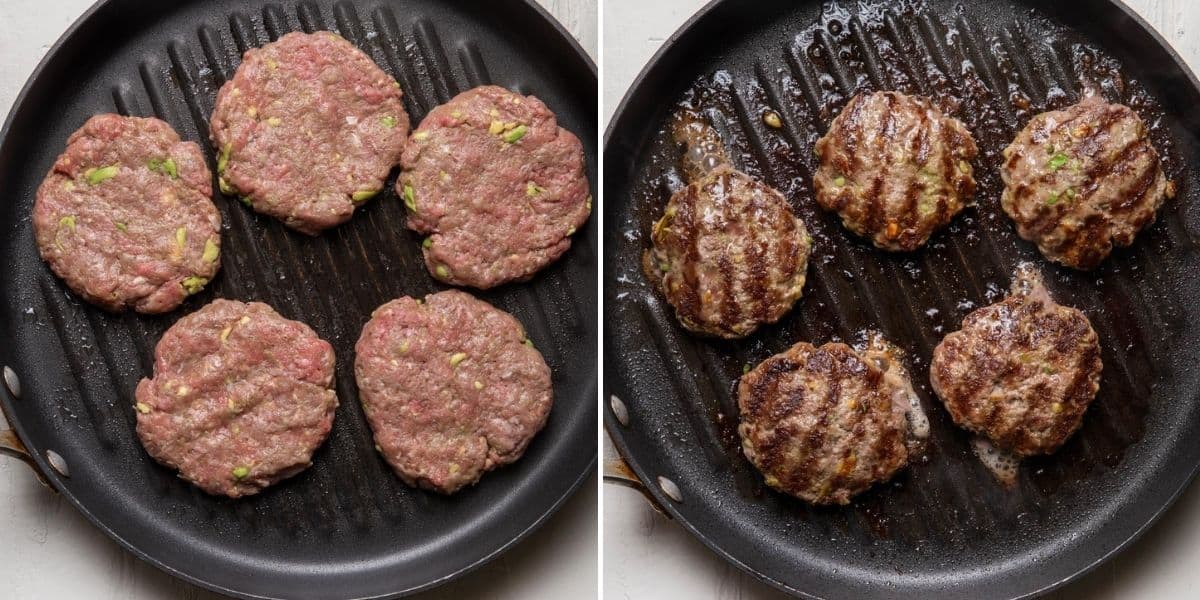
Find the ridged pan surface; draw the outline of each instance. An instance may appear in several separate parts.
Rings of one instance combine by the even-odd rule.
[[[206,126],[219,86],[233,74],[245,49],[262,45],[290,31],[336,30],[364,50],[402,85],[414,125],[434,106],[475,85],[489,82],[539,96],[585,144],[589,179],[596,183],[596,76],[589,59],[559,26],[530,1],[446,2],[437,1],[285,2],[206,1],[157,3],[111,0],[92,9],[51,52],[13,109],[0,152],[3,278],[0,282],[0,359],[20,376],[21,398],[3,397],[6,413],[55,486],[94,522],[140,556],[180,576],[235,596],[259,598],[382,598],[434,585],[494,557],[546,519],[584,479],[595,463],[596,226],[587,224],[565,257],[528,282],[477,294],[520,319],[553,371],[555,404],[548,423],[519,462],[485,475],[478,485],[449,497],[408,488],[378,456],[356,395],[353,345],[375,306],[402,295],[422,295],[444,289],[429,276],[420,256],[420,236],[403,228],[404,206],[390,189],[358,210],[349,223],[314,238],[288,231],[278,221],[248,211],[231,197],[214,198],[223,220],[222,271],[206,289],[174,313],[159,317],[108,314],[79,301],[53,276],[37,254],[29,220],[36,189],[73,130],[99,111],[161,117],[206,150],[210,168],[216,168]],[[151,372],[154,345],[175,320],[218,297],[267,302],[285,316],[308,323],[336,348],[336,389],[341,401],[330,437],[305,472],[254,497],[232,500],[205,495],[150,459],[136,439],[133,395],[137,380]],[[67,478],[50,469],[45,452],[61,454],[70,470]]]
[[[1159,38],[1116,3],[950,2],[774,3],[731,0],[713,3],[672,38],[635,84],[614,118],[606,140],[605,389],[625,410],[605,409],[606,426],[620,451],[672,516],[717,552],[775,585],[799,595],[827,598],[1018,598],[1051,589],[1108,557],[1147,527],[1190,481],[1200,461],[1200,351],[1195,343],[1200,332],[1197,177],[1200,155],[1197,81]],[[818,508],[768,489],[739,449],[735,387],[743,370],[799,341],[857,340],[867,329],[878,329],[903,348],[933,431],[926,453],[889,483],[874,487],[845,508]],[[713,121],[737,166],[784,193],[816,239],[804,296],[785,318],[742,341],[705,340],[683,330],[663,297],[649,286],[639,267],[652,225],[682,182],[678,148],[669,140],[668,117],[686,104]],[[974,456],[968,434],[954,426],[927,383],[931,351],[971,311],[1005,296],[1015,266],[1023,260],[1038,263],[1055,298],[1088,314],[1104,347],[1102,386],[1078,433],[1055,455],[1023,461],[1015,487],[1006,490]],[[1178,193],[1130,248],[1116,251],[1098,270],[1085,273],[1054,266],[1019,237],[1000,207],[1000,152],[1034,114],[1075,103],[1087,88],[1134,107],[1147,123]],[[923,94],[966,123],[979,144],[977,206],[966,210],[919,252],[882,252],[842,228],[837,215],[820,212],[813,197],[814,144],[854,93],[887,89]],[[769,127],[761,116],[777,111],[783,127]]]

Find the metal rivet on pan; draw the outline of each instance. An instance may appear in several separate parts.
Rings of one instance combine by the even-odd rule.
[[[628,411],[624,403],[616,396],[612,395],[610,398],[610,407],[615,417],[622,426],[628,426],[629,418]]]
[[[69,477],[69,468],[64,458],[56,452],[52,450],[46,450],[46,456],[52,468],[57,472],[64,477]]]
[[[5,385],[14,398],[20,398],[21,392],[21,388],[19,378],[13,369],[6,365],[3,368],[3,377]]]
[[[683,500],[681,492],[676,484],[672,481],[662,476],[658,476],[657,481],[663,492],[669,497],[676,502],[682,502]]]

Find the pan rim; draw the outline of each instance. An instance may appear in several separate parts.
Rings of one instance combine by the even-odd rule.
[[[759,580],[777,589],[797,597],[815,600],[826,600],[822,597],[793,587],[757,570],[736,557],[714,540],[701,533],[698,527],[684,516],[638,460],[633,457],[624,438],[623,428],[609,409],[604,409],[604,430],[622,458],[638,478],[644,488],[671,518],[718,556]],[[617,127],[626,119],[634,96],[652,75],[656,75],[661,62],[696,26],[727,0],[710,0],[670,35],[642,68],[626,90],[605,129],[604,152],[606,156],[617,130],[625,131],[626,127]],[[1200,472],[1200,462],[1196,462],[1161,506],[1133,531],[1102,555],[1074,570],[1070,575],[1007,598],[1022,600],[1043,596],[1081,578],[1129,547],[1154,526],[1192,484]],[[1141,16],[1120,0],[1096,0],[1118,11],[1152,39],[1169,56],[1178,72],[1183,74],[1193,89],[1200,91],[1200,80],[1171,44]],[[610,344],[606,324],[604,364],[609,365]],[[605,396],[612,394],[607,375]]]
[[[224,587],[168,565],[132,544],[93,514],[64,484],[39,447],[33,444],[19,419],[14,418],[13,396],[5,389],[0,392],[0,411],[21,442],[25,445],[37,468],[51,485],[52,490],[64,498],[95,527],[136,557],[171,576],[208,590],[233,597],[255,600],[274,600],[278,597],[250,594]],[[540,528],[563,507],[568,500],[575,496],[584,482],[595,475],[599,454],[594,452],[587,464],[565,490],[540,516],[505,543],[468,564],[428,582],[381,595],[348,597],[344,600],[384,600],[409,596],[438,587],[460,578],[494,560],[519,544]],[[40,59],[14,99],[0,130],[0,148],[5,145],[18,110],[26,101],[34,83],[40,79],[48,65],[55,61],[64,46],[92,21],[94,16],[116,0],[97,0],[67,27]],[[597,64],[572,34],[547,10],[534,0],[515,0],[551,26],[561,39],[567,42],[572,51],[571,57],[581,61],[594,80],[599,81]],[[594,403],[598,397],[598,379],[593,376],[590,395]]]

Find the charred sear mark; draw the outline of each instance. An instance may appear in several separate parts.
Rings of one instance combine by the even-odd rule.
[[[962,123],[941,113],[927,98],[891,92],[880,92],[854,97],[815,146],[822,163],[814,178],[817,201],[826,210],[838,212],[846,228],[869,239],[879,248],[894,251],[912,251],[924,245],[935,231],[943,227],[967,205],[976,187],[970,162],[978,153],[974,140]]]
[[[1115,246],[1129,246],[1141,229],[1153,221],[1158,209],[1174,190],[1164,173],[1143,121],[1131,108],[1091,96],[1072,106],[1035,117],[1004,151],[1005,160],[1002,175],[1005,185],[1001,206],[1016,224],[1019,236],[1035,243],[1048,259],[1082,270],[1091,270],[1105,260]]]
[[[976,310],[964,319],[962,329],[947,336],[935,350],[931,366],[931,384],[957,425],[990,439],[997,447],[1020,456],[1053,453],[1080,427],[1085,412],[1098,391],[1101,368],[1099,339],[1082,311],[1057,304],[1049,295],[1037,273],[1027,266],[1018,272],[1011,295],[999,303]]]
[[[880,368],[843,343],[832,343],[817,347],[802,341],[781,354],[771,357],[743,377],[738,388],[740,419],[739,431],[745,455],[763,474],[767,485],[816,504],[847,504],[850,498],[877,483],[888,479],[908,462],[906,420],[891,404],[898,387]]]
[[[694,332],[728,338],[744,337],[762,324],[775,322],[789,310],[802,293],[811,243],[802,220],[794,216],[786,199],[779,192],[738,171],[721,166],[676,193],[668,203],[662,218],[654,224],[651,234],[653,248],[644,255],[643,268],[648,278],[659,288],[676,311],[681,324]]]

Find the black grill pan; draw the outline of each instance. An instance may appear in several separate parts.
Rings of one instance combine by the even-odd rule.
[[[35,190],[72,131],[97,111],[159,116],[205,148],[213,168],[206,127],[217,89],[236,69],[243,51],[293,31],[335,30],[362,48],[401,83],[413,123],[459,91],[486,81],[540,96],[585,143],[590,179],[596,183],[596,70],[584,52],[554,20],[531,1],[327,0],[154,2],[107,0],[90,9],[49,52],[14,105],[0,140],[0,254],[4,260],[0,292],[0,362],[20,380],[1,396],[5,413],[39,468],[56,488],[94,523],[140,557],[182,578],[224,593],[246,598],[386,598],[434,586],[493,558],[539,525],[586,479],[596,460],[596,228],[589,223],[578,235],[570,253],[526,284],[506,286],[479,296],[519,317],[552,368],[556,402],[547,425],[520,462],[487,475],[477,486],[451,497],[411,490],[378,457],[357,400],[352,368],[354,342],[373,308],[398,295],[421,295],[442,289],[426,272],[419,254],[419,237],[403,228],[403,206],[390,189],[358,211],[351,222],[315,238],[296,234],[224,197],[215,199],[224,222],[222,271],[208,288],[175,313],[160,317],[107,314],[80,302],[57,280],[37,256],[29,221]],[[331,436],[306,472],[251,498],[235,501],[206,496],[148,458],[135,437],[132,397],[137,380],[151,370],[153,347],[164,330],[182,315],[217,297],[267,301],[283,315],[309,324],[337,350],[337,389],[341,402]],[[68,476],[51,467],[48,451],[62,457]]]
[[[1200,463],[1200,351],[1195,344],[1200,332],[1197,183],[1200,164],[1200,85],[1177,55],[1140,19],[1117,1],[1045,2],[958,0],[911,2],[775,2],[720,0],[708,5],[669,40],[636,81],[615,114],[606,138],[605,267],[605,423],[620,453],[666,511],[717,553],[783,590],[813,598],[1018,598],[1046,592],[1104,561],[1146,529],[1190,482]],[[934,431],[925,459],[843,508],[816,508],[764,488],[761,477],[741,455],[736,430],[735,384],[745,368],[799,341],[853,340],[873,327],[904,348]],[[714,341],[687,334],[640,272],[639,258],[670,194],[681,185],[677,151],[663,126],[684,99],[693,102],[715,123],[739,167],[785,192],[816,238],[805,296],[788,316],[741,342]],[[927,385],[932,348],[972,310],[1003,297],[1015,265],[1024,259],[1040,263],[1056,298],[1087,312],[1103,343],[1103,386],[1079,433],[1054,456],[1024,461],[1015,490],[1001,488],[970,452],[968,434],[954,427]],[[1000,208],[999,153],[1033,114],[1078,101],[1086,83],[1110,99],[1130,104],[1146,119],[1178,193],[1148,230],[1091,274],[1054,267],[1020,238]],[[920,252],[885,254],[842,229],[836,216],[820,212],[812,198],[813,144],[854,92],[880,89],[926,94],[968,124],[982,149],[977,168],[979,206],[967,210]],[[761,114],[778,110],[783,128],[765,126]]]

